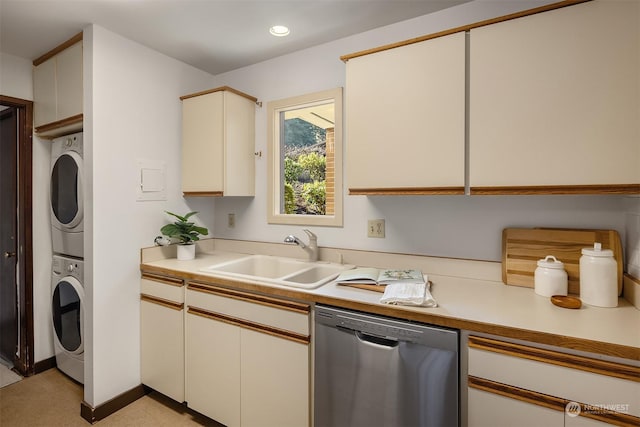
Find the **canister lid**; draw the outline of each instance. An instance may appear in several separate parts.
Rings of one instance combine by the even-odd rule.
[[[559,261],[553,255],[549,255],[542,259],[538,260],[537,262],[537,266],[545,268],[562,269],[564,269],[564,265],[563,262]]]
[[[602,243],[596,242],[593,248],[583,248],[580,252],[584,255],[596,257],[613,257],[613,251],[610,249],[602,249],[601,244]]]

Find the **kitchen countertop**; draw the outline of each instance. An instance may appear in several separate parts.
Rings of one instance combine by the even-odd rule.
[[[548,298],[539,296],[530,288],[508,286],[499,281],[433,274],[427,269],[422,270],[432,283],[431,293],[438,303],[437,308],[394,306],[379,303],[381,293],[338,285],[334,281],[312,290],[234,279],[201,272],[201,268],[246,256],[247,253],[213,250],[199,253],[194,261],[179,261],[174,258],[144,257],[144,248],[140,267],[143,272],[170,275],[191,280],[314,303],[319,303],[442,326],[495,335],[575,350],[640,361],[640,311],[623,298],[619,298],[617,308],[601,308],[584,305],[578,310],[565,309],[552,305]]]

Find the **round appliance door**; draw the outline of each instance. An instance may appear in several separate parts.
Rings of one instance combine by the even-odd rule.
[[[73,229],[82,221],[83,215],[83,199],[82,178],[83,174],[82,159],[78,153],[71,151],[64,153],[57,158],[53,164],[51,175],[51,185],[50,196],[52,216],[52,220],[58,228],[65,229]]]
[[[52,314],[55,336],[54,338],[63,349],[68,353],[78,355],[82,353],[84,349],[83,338],[83,307],[84,291],[79,281],[73,277],[69,276],[60,279],[54,286],[52,296]]]

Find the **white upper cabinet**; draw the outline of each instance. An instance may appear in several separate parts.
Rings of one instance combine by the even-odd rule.
[[[83,53],[82,34],[79,34],[50,52],[42,56],[34,61],[33,75],[34,95],[34,125],[38,134],[44,137],[53,137],[82,129],[83,111]]]
[[[444,36],[348,59],[346,75],[346,151],[345,170],[350,194],[460,194],[464,193],[465,167],[465,32]]]
[[[254,154],[255,140],[255,104],[257,99],[227,87],[222,87],[199,93],[181,97],[183,106],[182,137],[182,188],[185,196],[254,196],[255,158]]]
[[[481,194],[484,190],[500,193],[521,192],[606,192],[631,193],[640,191],[640,22],[639,1],[593,1],[472,29],[470,37],[470,73],[469,160],[471,193]]]

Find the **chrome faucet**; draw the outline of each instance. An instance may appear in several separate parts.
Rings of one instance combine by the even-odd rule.
[[[296,237],[297,236],[291,235],[287,236],[284,240],[285,243],[297,244],[299,246],[306,252],[307,252],[309,257],[309,261],[314,262],[318,260],[318,255],[317,236],[308,229],[302,230],[308,235],[309,239],[309,243],[305,245],[306,244]]]

